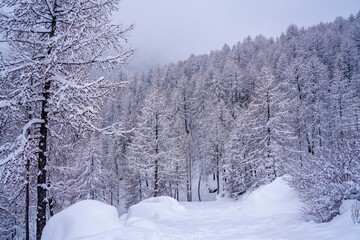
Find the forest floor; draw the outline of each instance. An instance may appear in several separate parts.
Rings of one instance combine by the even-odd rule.
[[[108,230],[85,236],[69,237],[69,239],[89,239],[96,240],[100,239],[117,240],[188,240],[217,240],[262,239],[284,239],[289,240],[293,239],[320,240],[360,240],[360,224],[354,224],[351,219],[350,207],[352,203],[350,201],[344,203],[341,210],[342,214],[338,216],[329,223],[320,224],[312,222],[307,222],[302,219],[300,210],[301,206],[295,193],[281,177],[270,184],[264,186],[236,201],[221,199],[209,202],[178,203],[174,200],[166,197],[148,199],[129,209],[128,213],[120,217],[120,223],[118,228]]]

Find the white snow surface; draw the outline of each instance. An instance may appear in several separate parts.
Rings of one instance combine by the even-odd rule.
[[[262,239],[301,240],[360,240],[360,224],[352,223],[350,209],[353,201],[345,201],[341,208],[341,214],[329,223],[319,224],[302,220],[300,211],[301,205],[295,192],[291,189],[283,178],[279,178],[267,185],[263,186],[251,193],[247,194],[237,201],[222,199],[210,202],[179,203],[170,197],[160,197],[147,199],[131,207],[126,215],[117,218],[115,209],[108,205],[94,201],[79,202],[52,217],[45,228],[42,240],[73,239],[110,240],[218,240]]]
[[[179,202],[172,198],[164,196],[154,198],[150,198],[130,207],[126,216],[125,226],[139,227],[146,228],[152,230],[159,230],[160,228],[154,223],[176,218],[186,212],[185,208],[179,204]]]
[[[106,231],[113,230],[119,228],[121,224],[116,207],[94,200],[84,200],[74,204],[51,217],[44,229],[42,235],[42,240],[59,240],[83,238],[89,237],[93,235],[102,234]]]

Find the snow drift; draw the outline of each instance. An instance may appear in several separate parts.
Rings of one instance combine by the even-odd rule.
[[[184,214],[186,211],[184,207],[179,204],[179,202],[170,197],[162,196],[160,197],[150,198],[142,201],[139,203],[130,207],[127,215],[125,224],[128,226],[145,228],[153,230],[160,230],[156,222],[160,222],[169,219],[175,218],[180,215]]]
[[[295,191],[286,182],[283,177],[279,177],[269,184],[260,187],[254,191],[245,195],[242,199],[239,209],[244,214],[256,216],[260,216],[264,217],[268,216],[286,214],[298,215],[301,208],[301,204]]]
[[[76,203],[51,217],[44,229],[42,235],[42,240],[62,240],[71,239],[103,233],[103,232],[115,229],[121,226],[121,223],[119,219],[117,209],[110,205],[94,200],[84,200]]]
[[[296,193],[283,178],[277,178],[271,183],[263,186],[250,193],[245,194],[240,200],[221,199],[209,202],[191,202],[178,203],[175,199],[168,197],[158,197],[145,200],[129,208],[129,212],[119,218],[115,208],[106,204],[90,200],[79,202],[52,217],[46,226],[43,233],[43,240],[64,240],[69,239],[76,240],[146,240],[195,239],[202,240],[266,239],[309,240],[356,240],[360,239],[360,224],[353,224],[350,214],[350,209],[353,201],[345,201],[341,208],[341,214],[328,223],[319,224],[302,220],[300,210],[301,206]]]

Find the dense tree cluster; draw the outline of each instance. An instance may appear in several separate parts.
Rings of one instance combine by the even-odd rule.
[[[126,190],[129,205],[159,193],[175,196],[169,189],[172,173],[177,175],[176,187],[180,190],[180,200],[201,200],[205,184],[209,192],[236,198],[244,193],[285,174],[289,176],[290,183],[298,190],[307,217],[319,222],[328,221],[338,214],[342,199],[360,198],[359,185],[359,157],[357,153],[360,147],[358,139],[360,119],[360,13],[347,19],[338,18],[332,23],[324,23],[305,29],[292,25],[276,40],[258,36],[253,39],[249,37],[230,48],[227,44],[221,50],[198,56],[191,55],[187,60],[157,68],[132,77],[132,83],[121,95],[120,103],[127,102],[127,107],[123,107],[121,115],[125,117],[129,128],[136,128],[125,147],[125,171],[132,176],[125,179],[132,187]],[[165,158],[165,153],[159,147],[175,138],[183,158]],[[160,109],[158,118],[154,113],[145,120],[154,124],[145,131],[144,112],[152,102],[151,109]],[[181,168],[181,173],[172,172],[168,177],[160,171],[164,165]],[[157,94],[149,94],[155,86]],[[152,161],[154,152],[158,157]],[[142,147],[141,142],[146,143],[146,148]],[[157,129],[155,122],[160,124]],[[171,114],[166,117],[168,110]],[[171,130],[172,134],[165,133]]]

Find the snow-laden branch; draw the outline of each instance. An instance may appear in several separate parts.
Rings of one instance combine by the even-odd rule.
[[[96,63],[107,63],[111,62],[118,61],[121,63],[125,63],[127,58],[133,54],[134,50],[130,50],[120,55],[113,56],[109,56],[104,58],[96,57],[90,60],[86,61],[70,62],[71,61],[65,62],[56,62],[61,65],[78,66],[90,65]]]
[[[2,152],[6,152],[10,151],[10,154],[5,157],[4,159],[0,159],[0,165],[3,165],[15,159],[24,152],[26,146],[28,142],[28,133],[27,135],[28,130],[32,128],[35,124],[43,123],[43,119],[33,118],[23,126],[21,132],[17,137],[14,143],[7,143],[0,146],[0,153]]]
[[[0,100],[0,109],[3,108],[10,107],[11,106],[11,102],[6,100]]]
[[[128,129],[126,130],[122,129],[122,123],[118,122],[112,124],[108,126],[101,128],[102,127],[97,127],[94,123],[85,120],[86,123],[91,129],[104,135],[113,136],[118,136],[125,137],[125,134],[133,133],[134,129]]]

